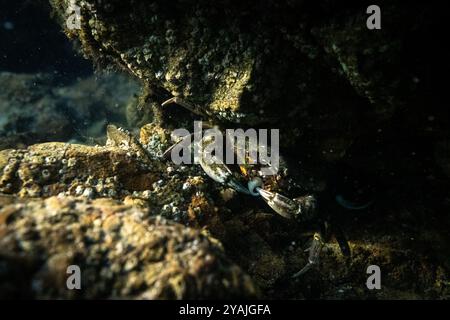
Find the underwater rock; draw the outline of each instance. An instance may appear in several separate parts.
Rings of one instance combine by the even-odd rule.
[[[238,208],[239,196],[234,192],[225,200],[221,200],[219,194],[227,189],[209,179],[199,166],[176,166],[169,162],[163,162],[151,152],[146,157],[137,155],[139,151],[145,154],[146,150],[132,147],[141,144],[136,140],[130,143],[133,137],[129,132],[110,127],[108,134],[110,139],[115,139],[116,146],[110,141],[107,147],[96,147],[65,143],[47,143],[34,145],[24,150],[0,150],[0,191],[5,194],[17,195],[23,198],[33,198],[57,196],[75,196],[91,199],[106,197],[121,200],[127,204],[149,210],[152,215],[160,215],[166,218],[199,228],[205,228],[225,239],[229,237],[241,237],[243,246],[250,237],[258,249],[237,252],[239,259],[254,255],[255,274],[269,272],[261,282],[264,287],[272,283],[283,274],[282,261],[275,267],[272,257],[277,261],[281,259],[254,230],[249,229],[241,220],[246,219],[237,214],[231,214],[230,206],[239,213],[243,209],[247,210],[251,207]],[[167,138],[164,131],[156,126],[150,125],[144,127],[141,133],[143,140],[142,149],[155,150],[159,148],[159,143]],[[147,130],[152,127],[152,135]],[[296,228],[290,228],[294,234]],[[283,228],[289,228],[286,223]]]
[[[329,207],[333,224],[340,227],[348,240],[353,253],[351,261],[342,253],[335,238],[329,239],[323,251],[320,266],[299,279],[293,280],[291,276],[306,264],[308,256],[304,251],[312,233],[319,227],[315,222],[295,223],[277,215],[259,199],[237,193],[211,180],[198,166],[176,165],[157,156],[168,142],[168,132],[153,123],[142,128],[140,141],[125,130],[108,125],[108,146],[96,147],[65,143],[51,143],[37,144],[22,150],[0,150],[0,185],[1,189],[0,206],[9,234],[19,233],[31,237],[17,249],[4,251],[9,253],[41,245],[46,237],[37,236],[54,214],[70,225],[73,218],[89,217],[99,210],[133,216],[138,215],[137,224],[153,223],[157,218],[183,224],[175,228],[197,228],[202,233],[220,241],[228,257],[250,276],[264,298],[329,298],[344,297],[359,298],[371,296],[379,298],[397,296],[424,298],[449,295],[446,279],[450,269],[446,257],[449,249],[438,244],[448,242],[447,228],[429,218],[446,211],[437,207],[434,212],[410,201],[404,203],[414,206],[400,206],[390,201],[387,208],[381,203],[362,213],[341,212],[336,205]],[[19,274],[29,274],[36,269],[33,259],[44,260],[50,269],[71,257],[59,256],[59,243],[50,243],[46,250],[54,250],[50,256],[45,250],[35,251],[33,258],[14,255],[11,259],[5,252],[9,272],[7,278],[22,286],[16,291],[10,282],[5,282],[2,292],[28,292],[30,280],[21,278]],[[142,280],[115,275],[106,287],[94,288],[88,294],[93,297],[103,296],[136,297],[143,292],[126,285],[126,281],[142,284]],[[386,282],[381,292],[368,292],[365,286],[367,264],[378,264],[382,269]],[[90,246],[102,246],[108,238],[109,230],[98,237],[94,230],[107,221],[95,222],[94,218],[88,222],[83,230]],[[104,264],[103,255],[91,257],[82,252],[77,263],[98,268]],[[405,229],[402,221],[409,221],[421,229]],[[43,296],[63,296],[68,293],[44,291]],[[146,297],[174,297],[161,293],[149,293]],[[68,232],[72,229],[54,227],[51,232]],[[14,219],[16,209],[24,213],[24,218]],[[136,262],[136,268],[143,270],[144,262]],[[25,220],[39,214],[40,221]],[[61,204],[64,210],[51,209]],[[20,231],[25,225],[31,232]],[[106,269],[101,277],[109,275]],[[189,284],[184,290],[193,290]],[[182,291],[181,296],[191,298]],[[148,152],[145,157],[138,153]],[[131,223],[125,219],[121,224]],[[241,288],[246,296],[247,289]]]
[[[312,19],[307,17],[313,10],[302,1],[292,1],[288,3],[271,2],[256,6],[246,3],[238,4],[227,1],[211,3],[207,1],[193,2],[177,1],[169,5],[162,1],[134,1],[125,5],[120,1],[111,1],[106,5],[99,1],[85,0],[75,2],[81,9],[80,28],[68,29],[65,22],[71,13],[69,1],[51,1],[67,34],[80,40],[83,52],[94,61],[104,65],[113,65],[121,67],[140,79],[149,87],[157,87],[172,95],[182,97],[220,119],[246,124],[258,124],[291,117],[295,114],[307,113],[319,107],[331,108],[335,101],[343,106],[345,100],[351,100],[352,89],[328,68],[306,24]],[[321,94],[327,87],[321,87],[324,77],[340,90],[334,90],[342,99]],[[290,41],[295,36],[296,41]]]
[[[141,144],[130,132],[109,125],[108,137],[116,139],[115,143],[108,140],[108,146],[89,146],[77,144],[52,142],[33,145],[25,149],[8,149],[0,151],[0,192],[23,197],[47,197],[61,195],[83,196],[92,199],[105,197],[139,203],[155,212],[178,221],[187,219],[187,213],[191,199],[205,196],[205,192],[212,193],[218,190],[220,186],[214,187],[211,181],[204,178],[205,175],[198,166],[174,166],[169,162],[163,162],[156,154],[167,142],[162,142],[157,138],[152,138],[145,144]],[[207,206],[215,213],[215,205]]]
[[[320,4],[313,1],[270,1],[257,5],[251,2],[215,1],[147,1],[137,0],[125,3],[119,1],[78,0],[74,3],[80,8],[80,28],[68,29],[66,22],[72,13],[68,0],[50,0],[59,21],[68,36],[80,42],[83,53],[101,67],[119,67],[142,81],[148,95],[146,104],[158,112],[163,112],[159,104],[172,96],[178,96],[195,105],[215,120],[240,125],[283,127],[281,144],[301,150],[302,157],[330,163],[348,157],[349,149],[355,142],[383,127],[393,126],[392,117],[404,117],[402,129],[412,128],[409,123],[414,121],[416,133],[421,134],[426,123],[423,105],[430,100],[429,89],[434,87],[436,79],[430,78],[426,70],[438,70],[439,61],[429,52],[440,52],[438,43],[431,43],[429,35],[445,22],[438,8],[411,5],[398,1],[382,5],[382,30],[368,30],[366,26],[366,3],[329,1]],[[433,105],[434,114],[447,114],[443,107]],[[426,21],[434,18],[433,26]],[[174,126],[181,124],[177,117]],[[441,129],[448,133],[443,124]]]
[[[0,189],[2,193],[20,197],[24,199],[37,198],[77,196],[81,199],[91,199],[106,198],[121,200],[125,204],[147,211],[149,216],[158,216],[190,226],[201,229],[222,241],[226,241],[225,247],[231,256],[249,271],[259,287],[271,288],[279,278],[286,276],[285,255],[287,249],[282,247],[275,249],[270,246],[270,242],[282,240],[273,237],[279,232],[285,233],[283,242],[295,240],[300,242],[306,239],[289,222],[270,214],[260,219],[257,214],[253,218],[255,207],[265,206],[263,202],[255,203],[251,197],[246,198],[209,179],[199,166],[176,166],[170,162],[164,162],[151,151],[146,157],[140,156],[136,153],[148,150],[157,150],[167,137],[164,130],[154,125],[144,126],[142,133],[142,146],[138,148],[141,143],[126,131],[111,126],[107,129],[109,138],[115,140],[104,147],[96,147],[65,143],[51,143],[37,144],[22,150],[0,150]],[[299,250],[299,260],[305,263],[306,256]],[[227,192],[231,193],[222,199],[220,195]],[[259,220],[266,221],[262,229]],[[271,224],[266,223],[273,219],[277,222]]]
[[[55,142],[34,145],[25,150],[6,150],[0,151],[1,165],[0,169],[2,173],[0,180],[0,188],[3,193],[14,194],[24,197],[47,197],[60,194],[69,195],[83,195],[89,198],[103,197],[122,198],[132,191],[143,191],[151,188],[152,183],[158,179],[158,167],[149,167],[142,163],[133,159],[134,155],[124,150],[108,147],[89,146]]]
[[[283,127],[281,144],[285,146],[299,145],[305,158],[315,156],[331,161],[341,158],[352,141],[352,136],[363,128],[358,120],[358,112],[366,102],[356,94],[350,84],[332,71],[310,33],[308,5],[303,5],[303,1],[282,3],[275,1],[255,6],[248,3],[237,4],[227,1],[213,2],[203,1],[192,3],[188,1],[178,1],[171,4],[161,1],[134,1],[125,5],[120,1],[111,1],[105,6],[102,1],[76,1],[81,8],[81,29],[66,29],[66,20],[70,14],[68,7],[69,1],[51,1],[68,36],[79,40],[84,54],[102,67],[112,66],[119,67],[140,79],[149,92],[148,105],[152,105],[156,113],[162,113],[160,105],[167,97],[178,96],[197,106],[217,121],[230,122],[236,125]],[[332,91],[334,95],[323,94]],[[292,37],[299,40],[294,43]]]
[[[52,197],[45,200],[28,201],[2,196],[0,200],[0,265],[1,297],[44,298],[126,298],[149,299],[247,298],[256,297],[257,291],[248,275],[226,258],[217,240],[212,240],[197,231],[158,217],[149,217],[147,212],[106,199],[92,201],[67,197]],[[78,265],[81,272],[81,290],[68,290],[66,283],[68,275],[66,271],[69,265]]]

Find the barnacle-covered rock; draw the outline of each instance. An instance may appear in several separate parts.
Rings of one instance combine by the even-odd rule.
[[[111,140],[108,147],[95,147],[65,143],[47,143],[34,145],[22,150],[0,150],[0,185],[2,193],[20,197],[24,199],[37,198],[77,196],[82,202],[86,199],[110,198],[118,200],[125,204],[147,212],[147,217],[161,216],[167,219],[200,229],[223,242],[227,253],[252,276],[258,286],[266,290],[274,286],[276,281],[288,275],[290,269],[286,268],[285,260],[290,254],[286,247],[271,248],[271,241],[286,243],[295,240],[302,243],[307,239],[298,231],[301,226],[293,226],[289,222],[270,214],[259,217],[254,210],[255,205],[264,209],[264,202],[254,202],[252,198],[239,195],[234,191],[214,182],[206,176],[198,165],[175,165],[169,161],[165,162],[155,155],[160,143],[166,143],[167,137],[164,130],[154,125],[143,127],[141,143],[127,131],[110,126],[107,134]],[[306,256],[299,250],[299,260],[305,263]],[[277,233],[285,233],[283,240],[275,238]],[[146,157],[142,154],[147,150],[151,151]],[[260,220],[265,224],[263,228],[260,224]],[[151,133],[144,128],[151,129]]]
[[[138,112],[128,112],[133,119],[144,110],[152,109],[157,119],[161,119],[161,102],[173,96],[178,96],[195,105],[216,120],[225,122],[231,125],[281,128],[281,146],[305,160],[311,159],[322,166],[344,159],[352,161],[352,155],[366,149],[367,139],[383,130],[383,137],[444,134],[448,137],[448,111],[438,102],[445,97],[441,89],[437,96],[428,94],[432,89],[442,87],[428,72],[440,70],[440,63],[447,63],[440,50],[440,42],[432,43],[430,33],[444,28],[446,22],[440,13],[445,11],[431,5],[417,6],[395,1],[382,5],[382,30],[368,30],[366,24],[368,3],[329,1],[320,4],[314,1],[267,1],[262,4],[250,1],[236,2],[227,0],[215,1],[135,1],[61,0],[50,0],[59,20],[68,36],[79,41],[84,55],[102,67],[119,67],[142,81],[145,93],[140,101],[148,107]],[[67,20],[79,17],[80,28],[68,28]],[[180,126],[181,116],[171,118],[172,126]],[[80,8],[80,16],[76,17],[70,2]],[[428,119],[431,115],[436,120],[431,129]]]
[[[89,198],[108,197],[121,199],[133,191],[142,191],[150,189],[152,184],[158,179],[158,161],[153,165],[136,160],[136,155],[129,151],[112,147],[89,146],[55,142],[34,145],[24,150],[6,150],[0,151],[1,167],[0,187],[2,192],[10,194],[17,194],[23,197],[46,197],[60,194],[77,196],[83,195]]]
[[[132,149],[141,142],[136,140],[130,143],[132,135],[123,130],[111,129],[109,135],[116,140],[117,145],[106,147],[93,147],[74,144],[52,143],[34,145],[25,150],[8,150],[0,151],[0,185],[2,192],[27,197],[44,197],[70,195],[93,199],[105,197],[122,200],[127,204],[146,209],[154,215],[160,215],[169,219],[200,228],[204,227],[221,239],[242,238],[236,258],[246,265],[250,262],[247,258],[252,255],[252,273],[256,275],[259,285],[265,287],[272,285],[285,271],[280,253],[273,252],[265,239],[258,235],[258,231],[248,227],[243,223],[238,213],[249,208],[239,206],[239,198],[236,192],[231,192],[229,199],[221,200],[219,194],[228,190],[212,181],[202,172],[199,166],[176,166],[169,162],[163,162],[155,156],[143,157],[144,149]],[[146,136],[146,129],[142,130],[142,147],[151,150],[159,149],[158,144],[150,141],[165,141],[164,131],[153,126],[152,135]],[[288,230],[290,235],[295,235],[296,231],[287,224],[273,226]],[[259,250],[248,248],[245,243],[251,240]],[[269,257],[274,257],[275,262]]]
[[[257,291],[248,275],[226,258],[219,243],[194,230],[158,217],[150,218],[147,211],[123,205],[111,200],[90,200],[67,197],[52,197],[45,200],[26,201],[2,196],[0,202],[0,293],[1,297],[52,298],[111,298],[180,299],[256,297]],[[81,290],[68,290],[66,283],[68,277],[67,268],[71,265],[79,266],[81,273]]]
[[[302,1],[281,2],[271,1],[256,5],[245,2],[239,4],[228,1],[176,1],[169,4],[164,1],[132,1],[125,4],[121,1],[110,1],[106,3],[94,0],[84,0],[74,2],[81,9],[80,28],[67,29],[66,20],[71,16],[70,1],[55,0],[51,2],[56,10],[61,23],[70,37],[78,39],[86,56],[103,66],[118,66],[141,80],[150,93],[149,105],[160,112],[158,104],[172,96],[180,96],[218,120],[245,125],[283,127],[281,144],[290,146],[300,141],[306,145],[314,145],[319,156],[333,148],[329,147],[338,137],[342,140],[335,145],[331,155],[332,160],[343,156],[351,141],[350,136],[362,128],[357,118],[358,112],[366,102],[354,93],[352,86],[332,70],[311,33],[312,17],[319,14],[314,7]],[[313,135],[319,142],[311,141]]]
[[[127,274],[122,278],[103,260],[109,249],[98,255],[94,249],[115,242],[109,238],[117,235],[115,227],[103,231],[103,227],[118,219],[121,226],[136,223],[136,230],[147,224],[153,225],[158,217],[198,229],[204,234],[219,240],[229,258],[250,276],[265,298],[303,298],[366,297],[370,295],[365,289],[366,266],[370,263],[380,265],[389,283],[382,292],[372,293],[373,297],[406,297],[425,298],[448,295],[448,249],[439,244],[448,243],[448,237],[434,221],[439,221],[439,212],[448,212],[442,207],[437,207],[432,213],[420,201],[396,208],[390,201],[388,211],[381,203],[370,209],[371,214],[342,214],[336,205],[330,207],[331,218],[338,224],[349,241],[353,256],[351,263],[347,262],[335,240],[330,238],[323,252],[320,267],[310,271],[306,277],[295,280],[290,279],[307,261],[306,249],[311,233],[319,226],[310,223],[296,224],[275,214],[259,199],[240,194],[210,180],[198,166],[178,165],[159,159],[156,152],[168,138],[165,130],[153,124],[143,128],[140,142],[127,131],[110,126],[107,134],[111,140],[108,147],[93,147],[73,144],[55,143],[38,144],[22,150],[0,150],[0,184],[3,195],[0,202],[0,219],[7,226],[0,230],[0,239],[7,229],[10,238],[26,239],[16,248],[7,247],[0,257],[7,260],[7,281],[1,291],[50,297],[71,295],[64,291],[39,291],[45,278],[51,283],[50,270],[61,268],[61,264],[75,261],[87,268],[104,266],[101,273],[89,272],[89,281],[98,277],[100,285],[89,290],[89,297],[191,297],[192,284],[185,279],[179,286],[187,286],[174,296],[171,289],[150,289],[150,282],[142,280],[145,264],[141,251],[130,251],[129,259],[139,273]],[[85,241],[78,256],[61,256],[60,252],[71,252],[65,247],[59,251],[63,242],[51,242],[45,249],[34,250],[32,256],[14,254],[44,246],[43,226],[55,221],[71,225],[77,221],[86,221],[82,230]],[[36,273],[35,292],[29,289],[30,280],[19,275]],[[70,233],[77,228],[49,229],[54,235]],[[410,221],[421,228],[405,229],[401,221]],[[45,268],[37,274],[35,261],[41,261]],[[276,185],[286,193],[288,186]],[[424,219],[423,214],[428,218],[434,215],[438,220]],[[140,291],[139,287],[148,285],[148,290]],[[68,247],[74,245],[70,234]],[[146,157],[141,153],[152,150]],[[420,268],[420,277],[414,276]],[[185,229],[175,224],[180,231]]]

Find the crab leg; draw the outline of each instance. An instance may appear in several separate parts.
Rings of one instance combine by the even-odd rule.
[[[275,192],[271,192],[260,188],[257,188],[256,190],[270,207],[276,212],[282,216],[289,219],[308,220],[314,215],[315,211],[315,205],[316,201],[314,196],[306,196],[298,198],[293,200],[286,197],[280,194]]]
[[[309,248],[304,251],[309,251],[308,263],[298,272],[293,275],[293,278],[299,277],[305,273],[310,269],[319,263],[320,255],[322,249],[324,244],[322,237],[320,233],[315,233],[313,237],[312,242]]]
[[[171,153],[175,146],[182,144],[183,145],[187,145],[191,144],[191,140],[194,135],[194,133],[190,133],[192,134],[187,135],[182,138],[176,143],[175,143],[172,145],[167,149],[166,149],[162,155],[162,156],[164,159],[168,159],[170,157]]]
[[[173,104],[171,103],[177,104],[183,107],[193,113],[200,116],[205,116],[205,114],[196,108],[196,107],[182,99],[178,97],[173,97],[165,101],[161,104],[163,107],[169,104]]]

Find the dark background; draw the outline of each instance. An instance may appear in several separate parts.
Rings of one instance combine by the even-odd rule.
[[[73,76],[82,76],[92,73],[92,63],[78,55],[73,48],[74,44],[68,40],[57,23],[51,19],[51,9],[48,1],[40,0],[0,0],[0,70],[19,73],[54,72],[63,78]]]

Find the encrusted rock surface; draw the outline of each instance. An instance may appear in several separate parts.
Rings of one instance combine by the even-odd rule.
[[[152,1],[136,0],[125,3],[121,1],[76,0],[75,4],[81,8],[80,29],[67,29],[66,22],[71,13],[68,0],[51,0],[59,21],[68,36],[80,42],[83,53],[101,67],[121,68],[140,80],[147,89],[147,106],[153,106],[156,113],[165,113],[157,106],[172,95],[182,97],[207,113],[217,121],[227,122],[235,125],[283,128],[281,145],[296,147],[304,158],[311,156],[317,161],[332,162],[347,157],[356,141],[362,140],[382,129],[390,128],[405,135],[448,134],[448,111],[436,102],[445,97],[441,90],[430,96],[430,90],[443,87],[428,71],[439,73],[440,63],[446,64],[441,42],[433,42],[445,25],[445,20],[438,6],[409,4],[401,1],[382,3],[382,29],[373,31],[366,28],[366,9],[370,3],[355,1],[327,1],[321,4],[314,1],[267,1],[263,4],[250,1],[235,2],[227,0],[215,1]],[[430,115],[440,119],[428,130]],[[181,120],[177,117],[174,125],[179,125]]]
[[[226,258],[219,244],[197,231],[158,217],[149,217],[149,212],[104,199],[92,201],[70,197],[51,197],[45,200],[24,201],[1,196],[0,201],[0,280],[0,297],[5,298],[122,298],[155,299],[183,299],[256,297],[257,292],[249,276]],[[68,290],[66,285],[67,269],[71,265],[79,265],[81,272],[81,290]]]
[[[107,147],[92,147],[74,144],[50,143],[34,145],[24,150],[5,150],[0,152],[1,188],[10,196],[2,196],[0,203],[4,231],[0,236],[0,242],[7,243],[13,239],[25,237],[22,245],[5,249],[5,276],[21,288],[16,291],[3,291],[40,297],[123,297],[146,298],[221,297],[215,290],[215,285],[199,288],[192,284],[198,282],[179,275],[163,277],[158,274],[148,278],[144,270],[154,270],[142,258],[141,251],[130,251],[128,260],[134,261],[139,273],[116,273],[107,257],[115,254],[117,243],[121,241],[138,241],[131,232],[124,234],[130,224],[137,230],[144,230],[158,219],[178,222],[166,222],[175,233],[188,234],[195,228],[225,250],[225,255],[252,277],[252,282],[242,275],[240,285],[233,282],[229,292],[231,296],[260,294],[266,298],[359,298],[371,296],[375,298],[430,298],[445,297],[449,295],[447,248],[441,244],[448,243],[441,215],[434,213],[420,201],[405,203],[400,202],[386,204],[381,200],[367,212],[352,214],[332,205],[332,223],[344,233],[352,251],[352,259],[343,255],[335,239],[331,238],[323,251],[321,265],[302,278],[294,280],[290,277],[306,263],[307,255],[304,250],[317,224],[296,224],[277,215],[257,199],[238,194],[213,182],[196,166],[176,166],[155,156],[156,152],[149,152],[147,157],[139,156],[133,147],[133,143],[109,143]],[[50,277],[46,283],[40,275],[44,273],[46,278],[55,271],[47,271],[68,261],[76,261],[89,270],[89,281],[100,283],[77,296],[61,287],[65,274],[56,282]],[[151,125],[143,128],[141,135],[142,147],[150,151],[167,138],[161,128]],[[366,269],[369,264],[378,264],[383,270],[383,291],[371,292],[365,287]],[[15,275],[14,266],[26,267],[29,259],[41,261],[39,273],[31,267],[25,271],[34,276],[19,279]],[[78,222],[84,226],[81,230],[84,247],[80,247],[71,234]],[[45,237],[39,232],[47,225],[49,234],[64,235],[53,242],[42,242]],[[61,252],[78,252],[77,259],[72,256],[60,256]],[[118,221],[111,230],[102,228],[112,220]],[[90,256],[93,248],[102,248],[102,254]],[[182,277],[180,286],[173,286],[176,277]],[[122,141],[129,141],[129,132],[119,131],[126,139]],[[211,271],[215,278],[220,270],[215,267]],[[28,289],[33,283],[41,285],[33,289]],[[11,281],[3,288],[12,288]]]
[[[2,192],[9,193],[16,193],[20,196],[39,197],[46,197],[59,194],[72,195],[84,195],[90,198],[95,197],[101,197],[122,198],[128,194],[130,190],[145,190],[150,189],[151,184],[157,180],[156,173],[157,168],[146,168],[144,164],[139,161],[131,161],[134,155],[124,150],[119,150],[115,148],[88,146],[63,143],[47,143],[30,146],[27,150],[5,150],[1,152],[3,174],[1,178],[1,184]]]

